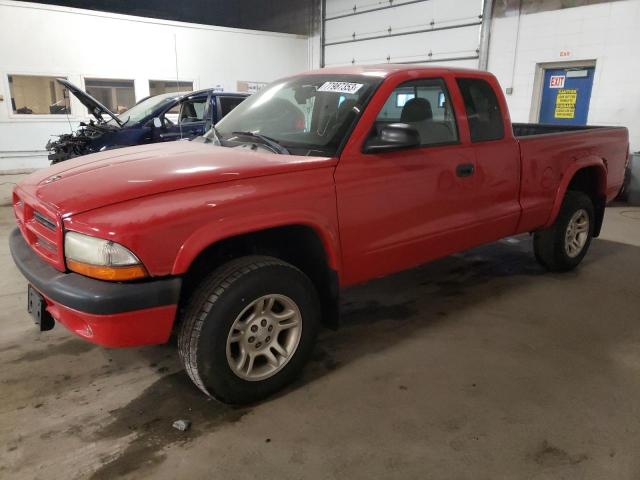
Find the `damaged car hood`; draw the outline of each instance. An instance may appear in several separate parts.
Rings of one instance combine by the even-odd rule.
[[[337,162],[336,158],[284,155],[243,149],[220,147],[198,142],[179,141],[167,143],[125,148],[93,154],[70,160],[33,173],[24,179],[16,188],[53,208],[63,217],[134,199],[176,190],[267,175],[334,166]]]
[[[56,81],[62,85],[72,93],[89,111],[99,122],[104,122],[102,115],[107,115],[113,119],[120,127],[124,123],[112,112],[105,106],[96,99],[67,80],[62,78],[56,78]]]

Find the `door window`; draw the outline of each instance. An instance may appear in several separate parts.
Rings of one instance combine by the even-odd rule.
[[[180,111],[179,120],[178,118],[179,123],[184,124],[199,122],[204,121],[204,116],[206,108],[206,97],[201,99],[194,99],[183,102]]]
[[[221,118],[225,116],[245,99],[244,97],[217,97],[220,104]]]
[[[501,111],[493,87],[487,82],[481,79],[459,78],[457,82],[461,92],[464,101],[470,132],[471,142],[477,142],[502,139],[504,135],[504,128]]]
[[[423,79],[403,83],[395,89],[385,103],[376,120],[376,134],[386,124],[399,122],[408,124],[416,128],[420,136],[422,146],[436,145],[458,142],[458,136],[454,113],[446,86],[442,79]]]

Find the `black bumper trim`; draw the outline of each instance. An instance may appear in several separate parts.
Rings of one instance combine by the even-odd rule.
[[[18,228],[11,232],[9,240],[12,257],[17,267],[31,284],[45,296],[55,302],[67,307],[90,314],[104,315],[120,313],[168,305],[174,305],[178,303],[182,281],[181,277],[172,277],[133,283],[121,283],[109,282],[93,279],[78,274],[60,272],[41,259],[27,244]]]

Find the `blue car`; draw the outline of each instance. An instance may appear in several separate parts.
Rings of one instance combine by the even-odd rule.
[[[86,107],[94,118],[87,124],[81,121],[79,130],[73,133],[61,135],[47,143],[46,148],[49,152],[48,159],[54,164],[72,158],[101,151],[129,146],[193,138],[202,135],[211,127],[246,98],[249,94],[220,92],[210,89],[193,92],[174,92],[144,98],[131,108],[119,114],[115,114],[93,97],[65,79],[56,79]]]

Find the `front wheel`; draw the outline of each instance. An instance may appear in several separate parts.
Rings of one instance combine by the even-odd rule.
[[[179,353],[186,371],[197,386],[205,393],[227,403],[244,404],[262,399],[287,385],[296,377],[312,353],[320,320],[320,309],[315,287],[307,276],[294,266],[273,257],[251,256],[234,260],[220,267],[206,278],[190,298],[178,339]]]
[[[586,194],[576,191],[568,191],[566,195],[555,223],[550,228],[534,233],[534,248],[536,259],[550,271],[567,271],[573,269],[582,261],[588,250],[593,236],[595,221],[594,209],[592,201]]]

